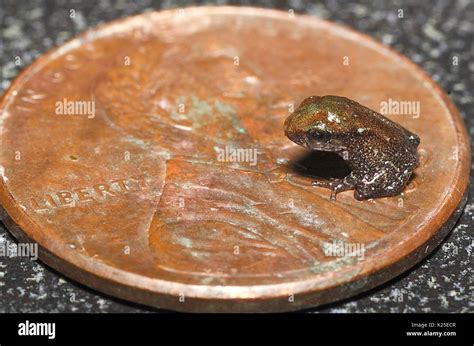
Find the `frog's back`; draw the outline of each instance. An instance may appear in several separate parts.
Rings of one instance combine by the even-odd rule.
[[[364,196],[364,198],[372,198],[397,195],[402,192],[414,169],[418,165],[417,147],[420,141],[418,136],[401,127],[382,116],[382,118],[377,118],[384,124],[385,131],[378,131],[372,128],[370,133],[362,141],[357,144],[359,156],[355,158],[351,166],[355,167],[353,172],[357,179],[358,183],[356,189],[358,196]]]
[[[361,106],[364,109],[359,111],[361,115],[366,118],[366,123],[371,124],[370,128],[373,133],[378,137],[384,139],[389,138],[395,140],[394,143],[411,146],[415,148],[419,145],[420,141],[419,137],[402,126],[392,121],[386,117],[365,107]]]

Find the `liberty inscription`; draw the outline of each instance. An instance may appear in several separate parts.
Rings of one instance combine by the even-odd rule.
[[[104,182],[85,187],[81,187],[61,190],[53,193],[47,193],[40,197],[34,197],[30,198],[30,207],[36,212],[40,212],[51,211],[58,208],[74,207],[80,204],[95,202],[104,203],[107,199],[124,194],[141,191],[144,187],[145,181],[143,175],[123,179],[119,179],[108,182]]]

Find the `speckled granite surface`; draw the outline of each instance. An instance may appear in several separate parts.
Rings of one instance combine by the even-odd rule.
[[[204,2],[139,0],[135,1],[32,1],[2,0],[0,8],[1,29],[0,40],[0,64],[2,75],[0,89],[5,90],[21,69],[51,47],[58,45],[85,29],[116,18],[149,10],[197,4],[239,4],[285,9],[291,8],[300,13],[306,13],[343,23],[372,36],[401,52],[423,67],[450,95],[460,111],[472,139],[474,135],[473,96],[474,76],[474,2],[470,0],[448,1],[366,1],[350,4],[346,1],[326,1],[314,4],[304,1],[276,1]],[[426,259],[413,269],[383,286],[349,300],[310,310],[316,312],[474,312],[474,305],[472,295],[472,238],[474,204],[471,197],[458,224],[443,243]],[[132,304],[105,296],[75,283],[40,263],[28,259],[0,257],[0,312],[148,312],[157,310]],[[11,235],[0,224],[0,243],[13,242]],[[76,18],[72,21],[68,16],[70,9],[76,9]],[[15,66],[16,55],[23,59],[23,66]],[[452,66],[453,55],[459,58],[459,66]],[[399,8],[404,10],[404,18],[400,20],[397,15]],[[469,194],[474,195],[472,185]]]

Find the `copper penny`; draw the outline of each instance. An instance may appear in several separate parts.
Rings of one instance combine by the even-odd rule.
[[[68,276],[100,291],[139,303],[182,311],[285,311],[306,308],[348,297],[381,284],[411,267],[434,249],[449,231],[464,204],[470,166],[470,151],[467,135],[457,111],[443,91],[412,62],[370,38],[336,24],[314,18],[272,10],[226,7],[205,7],[149,13],[115,21],[92,30],[45,54],[21,73],[1,99],[1,169],[0,200],[4,210],[4,220],[17,239],[39,243],[41,260]],[[386,105],[386,116],[420,136],[419,154],[421,161],[410,184],[400,196],[360,201],[354,199],[352,190],[338,194],[337,201],[330,201],[328,189],[311,186],[312,176],[346,174],[342,161],[328,154],[312,153],[290,142],[283,134],[283,123],[292,108],[309,95],[343,95],[379,112]]]

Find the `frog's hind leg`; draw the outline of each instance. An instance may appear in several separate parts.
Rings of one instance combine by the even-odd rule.
[[[332,191],[330,199],[332,200],[336,200],[336,194],[343,191],[350,190],[355,188],[355,178],[350,174],[344,178],[340,179],[322,180],[316,180],[312,182],[312,186],[315,186],[327,188]]]

